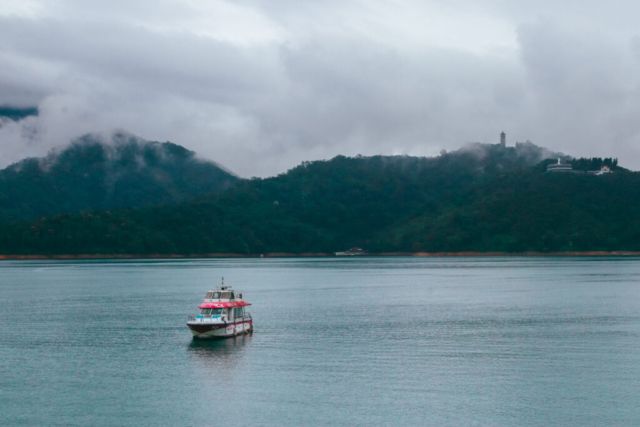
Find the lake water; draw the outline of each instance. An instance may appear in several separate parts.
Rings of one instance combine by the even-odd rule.
[[[640,258],[320,258],[294,259],[131,261],[1,261],[0,271],[0,425],[168,425],[280,426],[397,425],[492,425],[640,425]],[[185,323],[209,289],[219,285],[221,276],[252,304],[255,334],[213,342],[193,342]]]

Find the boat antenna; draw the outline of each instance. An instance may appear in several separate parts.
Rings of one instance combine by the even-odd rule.
[[[222,285],[224,285],[224,277],[222,277]]]

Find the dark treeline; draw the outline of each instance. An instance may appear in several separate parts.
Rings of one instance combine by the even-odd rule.
[[[337,157],[329,161],[306,162],[284,174],[272,178],[245,180],[218,195],[172,206],[59,215],[34,221],[0,224],[0,251],[5,254],[195,254],[202,253],[331,252],[357,246],[373,252],[402,251],[483,251],[640,250],[640,175],[619,168],[618,172],[605,176],[574,174],[546,174],[542,150],[538,154],[528,145],[526,157],[514,147],[504,148],[494,145],[474,145],[462,150],[433,158],[373,156],[357,158]]]
[[[593,158],[584,158],[574,159],[570,162],[574,170],[591,171],[595,171],[600,170],[602,166],[608,166],[612,170],[616,170],[618,167],[618,158],[605,158],[595,157]]]

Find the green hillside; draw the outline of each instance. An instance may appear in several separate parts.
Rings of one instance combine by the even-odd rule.
[[[109,141],[105,142],[95,136],[87,135],[75,141],[61,151],[53,152],[43,158],[30,158],[12,165],[0,171],[0,221],[33,218],[57,214],[110,209],[120,207],[140,207],[176,203],[198,196],[215,193],[233,185],[239,179],[213,163],[197,159],[194,153],[178,145],[170,143],[149,142],[128,134],[117,134]]]
[[[559,155],[529,144],[520,144],[517,148],[475,144],[464,149],[432,158],[385,156],[349,158],[340,156],[328,161],[307,162],[277,177],[242,181],[218,195],[172,206],[117,210],[58,216],[27,222],[0,225],[0,251],[5,254],[141,254],[164,253],[187,254],[227,252],[249,254],[272,252],[332,252],[358,245],[372,252],[405,251],[519,251],[640,250],[640,175],[613,165],[612,159],[599,160],[614,167],[615,173],[603,176],[545,173],[546,165]]]

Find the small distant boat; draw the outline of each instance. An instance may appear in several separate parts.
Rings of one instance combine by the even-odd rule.
[[[346,251],[339,252],[335,252],[336,257],[337,256],[365,256],[369,254],[361,248],[354,247]]]
[[[223,338],[252,333],[253,331],[252,316],[245,310],[245,306],[252,305],[242,300],[242,294],[234,291],[231,286],[222,286],[206,293],[204,301],[199,307],[200,311],[198,315],[193,316],[189,316],[187,324],[193,335],[193,338]]]

